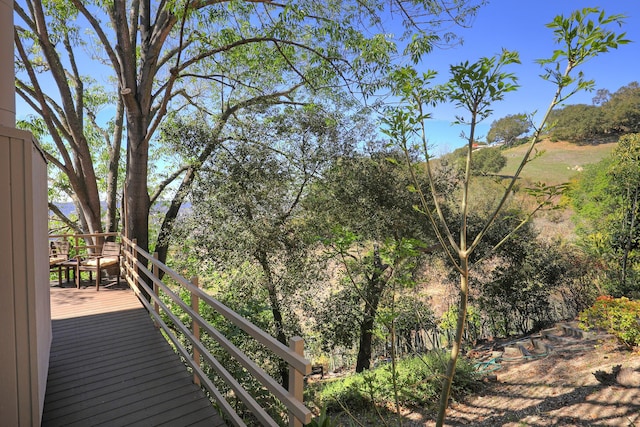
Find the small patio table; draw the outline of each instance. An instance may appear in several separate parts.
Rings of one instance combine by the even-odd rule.
[[[65,284],[71,281],[70,276],[70,271],[73,271],[74,277],[75,277],[77,265],[78,264],[76,259],[71,259],[66,261],[59,264],[60,268],[65,270],[66,278]],[[62,275],[59,271],[59,282],[61,286]]]

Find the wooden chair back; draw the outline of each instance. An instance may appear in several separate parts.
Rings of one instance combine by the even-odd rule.
[[[114,271],[116,272],[117,280],[118,285],[120,282],[120,268],[121,244],[117,242],[108,242],[103,243],[101,254],[98,256],[91,257],[84,259],[78,257],[76,267],[76,287],[80,289],[80,283],[81,279],[80,275],[82,271],[88,271],[90,274],[90,281],[92,272],[96,272],[96,290],[99,290],[101,278],[101,270]]]
[[[102,248],[102,256],[105,257],[119,257],[120,255],[120,243],[116,242],[105,242]]]
[[[51,249],[51,255],[58,257],[63,256],[68,258],[70,251],[70,242],[66,240],[58,240],[52,242]]]

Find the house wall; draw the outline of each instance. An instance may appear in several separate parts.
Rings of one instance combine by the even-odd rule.
[[[48,267],[47,210],[47,178],[46,163],[38,145],[29,133],[11,128],[0,127],[0,424],[10,426],[35,426],[40,425],[46,387],[51,339],[51,322]]]
[[[0,0],[0,126],[11,127],[15,127],[15,102],[14,57],[13,4],[13,0]]]

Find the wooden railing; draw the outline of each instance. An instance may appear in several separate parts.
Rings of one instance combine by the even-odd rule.
[[[289,426],[299,426],[311,422],[311,412],[303,403],[304,376],[311,373],[311,364],[303,355],[303,340],[299,337],[291,338],[289,348],[199,288],[197,279],[187,280],[142,249],[133,241],[121,236],[123,251],[123,276],[148,310],[155,321],[194,372],[194,381],[206,389],[230,421],[237,426],[246,426],[242,418],[204,371],[205,364],[216,373],[232,391],[231,395],[242,402],[260,424],[266,426],[278,426],[278,424],[256,400],[216,358],[211,351],[200,339],[200,331],[204,331],[245,370],[286,407],[288,414]],[[289,382],[287,390],[198,313],[200,302],[208,306],[286,363],[289,367]],[[167,304],[168,299],[191,318],[191,325],[183,323]],[[178,289],[165,283],[166,277],[179,288],[187,290],[192,297],[188,303],[180,297]],[[162,270],[164,279],[159,279]],[[184,344],[191,346],[191,352]]]
[[[117,240],[119,240],[120,234],[115,232],[108,232],[104,233],[80,234],[59,234],[49,235],[49,241],[57,239],[66,240],[70,242],[71,256],[72,258],[92,253],[99,252],[104,241],[110,238]]]

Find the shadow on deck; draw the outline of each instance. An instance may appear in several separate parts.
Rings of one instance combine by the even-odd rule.
[[[51,303],[53,335],[42,426],[94,426],[98,425],[119,426],[224,426],[225,424],[201,389],[194,384],[184,365],[153,324],[148,314],[131,290],[122,285],[118,288],[102,288],[98,293],[93,286],[77,289],[71,284],[51,287]]]

